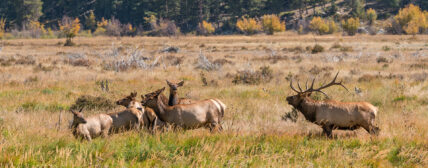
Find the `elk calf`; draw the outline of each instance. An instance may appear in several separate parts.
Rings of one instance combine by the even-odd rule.
[[[97,136],[107,137],[108,135],[113,122],[112,118],[108,115],[104,114],[99,114],[95,115],[85,118],[82,113],[81,114],[82,109],[78,112],[72,110],[70,111],[74,114],[73,119],[71,127],[73,135],[77,138],[83,138],[89,141],[90,141],[94,138],[99,137]]]
[[[299,91],[295,89],[292,83],[292,79],[290,82],[290,86],[293,91],[297,92],[297,95],[286,97],[287,102],[303,114],[305,119],[322,127],[323,133],[330,137],[333,129],[353,130],[362,127],[371,134],[378,134],[379,128],[375,126],[375,117],[377,116],[378,110],[375,106],[367,102],[340,102],[332,100],[320,101],[314,100],[310,97],[313,92],[319,92],[328,97],[328,95],[321,90],[334,85],[340,85],[347,90],[345,86],[340,82],[336,82],[338,72],[333,80],[328,84],[316,89],[313,88],[315,78],[312,83],[309,89],[306,82],[306,91],[302,90],[299,83],[298,84]]]

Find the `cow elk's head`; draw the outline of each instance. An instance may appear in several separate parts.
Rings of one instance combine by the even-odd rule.
[[[184,82],[184,81],[179,82],[177,83],[173,83],[167,80],[166,81],[170,88],[171,93],[172,92],[176,92],[178,88],[179,87],[183,86]]]
[[[141,96],[142,98],[141,104],[144,106],[146,106],[148,102],[150,102],[152,100],[156,100],[161,93],[165,90],[165,87],[162,87],[164,88],[158,90],[151,93],[149,93],[144,96],[143,95]]]
[[[72,112],[73,116],[73,121],[72,125],[77,125],[82,123],[83,124],[87,123],[87,122],[82,113],[81,113],[83,109],[82,107],[78,112],[73,110],[69,110]]]
[[[130,95],[124,98],[117,101],[116,103],[117,105],[121,105],[127,107],[128,107],[133,103],[131,102],[136,102],[136,100],[137,92],[132,92]]]
[[[288,103],[289,104],[296,108],[300,106],[301,102],[306,98],[310,97],[313,91],[314,92],[319,92],[323,94],[327,97],[329,96],[321,90],[324,89],[334,85],[338,85],[343,87],[344,88],[348,91],[348,90],[342,83],[342,81],[338,82],[336,82],[337,77],[339,73],[339,71],[331,82],[316,89],[313,88],[315,80],[315,77],[313,80],[310,87],[308,87],[308,82],[306,82],[305,88],[307,89],[303,91],[301,87],[299,82],[297,82],[297,85],[299,90],[295,89],[293,85],[293,81],[291,79],[290,84],[291,89],[297,93],[297,94],[292,96],[288,96],[286,99]]]

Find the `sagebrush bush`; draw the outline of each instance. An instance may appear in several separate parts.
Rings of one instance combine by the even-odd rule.
[[[401,8],[398,14],[394,17],[394,20],[398,23],[401,28],[406,34],[410,34],[414,35],[424,31],[428,28],[428,24],[427,17],[428,15],[426,11],[424,12],[417,6],[411,4],[407,7],[402,9]]]
[[[235,74],[235,76],[232,82],[235,84],[248,84],[252,85],[257,84],[270,82],[273,78],[273,70],[268,66],[262,66],[264,67],[260,67],[260,69],[256,71],[249,70],[239,71]]]
[[[324,47],[318,44],[316,44],[311,50],[312,54],[314,54],[319,53],[324,51]]]
[[[285,21],[281,22],[280,19],[277,15],[265,15],[263,16],[262,17],[262,23],[263,29],[266,33],[270,35],[274,34],[274,32],[282,32],[286,30],[285,23]]]
[[[375,10],[371,8],[366,11],[367,20],[368,20],[370,25],[371,25],[375,22],[377,18],[377,14]]]
[[[87,95],[83,95],[79,97],[73,105],[71,105],[70,110],[79,110],[82,108],[84,108],[86,110],[108,110],[112,109],[116,106],[114,102],[104,97],[98,97]]]
[[[122,32],[122,25],[118,19],[112,18],[113,19],[109,20],[107,25],[106,26],[106,34],[109,36],[120,36]]]
[[[97,29],[97,24],[95,15],[93,11],[91,11],[89,15],[90,16],[85,17],[85,25],[86,29],[92,30],[90,31],[93,32]]]
[[[152,22],[152,30],[149,34],[149,35],[154,36],[173,36],[178,35],[180,34],[180,30],[173,21],[168,20],[164,19],[159,19],[158,22]]]
[[[242,18],[237,21],[236,25],[238,29],[239,30],[244,33],[248,35],[251,35],[256,33],[260,31],[262,28],[260,24],[256,19],[252,18]]]
[[[342,26],[343,30],[347,32],[347,34],[352,36],[356,34],[359,26],[360,26],[360,22],[359,18],[350,18],[346,20],[342,20]]]

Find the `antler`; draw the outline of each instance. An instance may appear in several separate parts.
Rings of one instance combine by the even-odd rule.
[[[314,86],[315,77],[312,83],[310,88],[304,92],[318,92],[323,93],[325,96],[330,97],[327,94],[322,91],[322,89],[323,89],[336,85],[342,86],[343,88],[349,92],[349,90],[343,85],[342,81],[338,82],[336,82],[337,77],[339,73],[338,71],[337,73],[331,82],[327,84],[316,89],[313,89],[313,84]]]
[[[291,78],[290,82],[290,86],[292,90],[298,93],[302,93],[298,91],[294,88],[294,87],[292,83],[293,81]]]
[[[339,73],[338,71],[337,73],[331,82],[326,85],[320,87],[316,89],[313,88],[314,84],[316,78],[313,79],[310,87],[308,89],[307,81],[305,85],[306,89],[307,90],[303,91],[302,90],[300,86],[299,81],[297,83],[298,87],[300,91],[299,91],[296,89],[294,87],[292,83],[292,78],[290,81],[290,86],[292,90],[298,93],[318,92],[319,92],[323,94],[327,97],[330,97],[327,94],[322,91],[322,89],[324,89],[334,85],[338,85],[343,87],[343,88],[349,92],[349,90],[343,85],[342,81],[338,82],[336,82],[337,77]]]

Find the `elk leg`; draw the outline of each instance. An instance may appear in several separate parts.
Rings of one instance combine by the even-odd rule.
[[[323,131],[323,135],[324,133],[328,138],[332,138],[332,126],[330,125],[323,125],[322,127]]]

